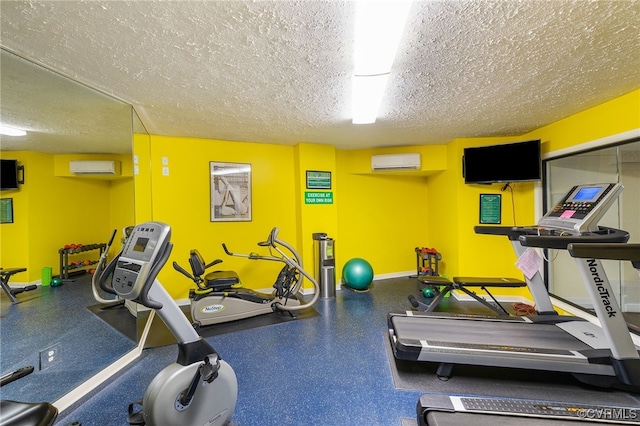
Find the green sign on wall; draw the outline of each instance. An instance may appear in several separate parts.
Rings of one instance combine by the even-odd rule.
[[[501,224],[501,194],[480,194],[480,224]]]
[[[333,204],[333,192],[317,192],[305,191],[305,204]]]
[[[331,172],[319,171],[306,171],[306,185],[307,189],[331,189]]]

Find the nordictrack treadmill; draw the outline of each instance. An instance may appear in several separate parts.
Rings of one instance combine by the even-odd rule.
[[[405,360],[439,363],[437,374],[442,377],[450,376],[454,365],[459,364],[566,372],[574,375],[583,382],[603,387],[624,386],[640,389],[640,356],[630,334],[600,260],[575,258],[600,322],[601,327],[575,316],[559,316],[554,310],[540,271],[526,281],[539,315],[524,317],[470,317],[409,312],[388,314],[389,336],[395,357]],[[589,243],[593,244],[626,243],[629,237],[625,231],[598,226],[598,222],[618,197],[623,188],[620,184],[577,185],[533,227],[476,227],[476,233],[506,236],[512,243],[518,258],[530,247],[565,249],[571,243]]]
[[[516,424],[520,426],[568,426],[575,425],[577,421],[593,423],[624,424],[640,424],[640,407],[620,405],[614,406],[541,400],[470,396],[461,396],[426,394],[420,397],[417,403],[417,419],[420,426],[449,426],[464,424],[473,424],[477,426],[495,426]],[[568,245],[569,253],[576,258],[622,260],[631,261],[640,276],[640,244],[577,244]]]
[[[573,426],[586,423],[625,425],[640,425],[640,409],[634,406],[625,406],[621,405],[611,406],[596,404],[572,403],[543,400],[505,398],[424,394],[420,398],[417,404],[417,418],[419,426],[455,426],[471,424],[475,426]]]

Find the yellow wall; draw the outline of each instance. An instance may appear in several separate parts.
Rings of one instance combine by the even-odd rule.
[[[29,233],[28,221],[23,219],[28,217],[29,213],[29,198],[26,192],[21,190],[10,190],[0,192],[0,198],[9,198],[13,199],[13,210],[14,222],[0,224],[0,267],[7,268],[28,267]],[[0,151],[0,158],[5,159],[17,159],[19,165],[25,165],[28,161],[29,157],[27,152],[20,151],[14,152],[4,152]],[[13,277],[11,282],[22,281],[20,282],[28,281],[26,273],[22,273]]]
[[[446,171],[429,177],[427,185],[429,194],[428,241],[443,254],[442,268],[444,273],[449,275],[506,276],[521,277],[522,275],[513,264],[516,260],[511,244],[507,239],[493,236],[477,235],[473,232],[473,227],[478,224],[479,194],[484,193],[502,193],[502,225],[533,225],[537,219],[534,215],[534,183],[517,183],[512,196],[508,191],[501,192],[501,185],[465,185],[462,178],[461,161],[463,149],[467,147],[535,139],[542,139],[542,153],[551,152],[631,130],[640,128],[640,89],[628,94],[523,135],[509,137],[456,139],[447,145],[448,158]],[[526,290],[505,290],[496,294],[516,294],[527,295]],[[512,199],[515,206],[515,224],[513,217]]]
[[[268,144],[239,143],[186,138],[151,136],[148,150],[151,166],[150,196],[153,219],[172,225],[174,248],[171,259],[186,267],[189,250],[197,248],[208,262],[218,257],[225,261],[220,268],[236,270],[247,288],[266,289],[272,285],[280,265],[227,257],[220,246],[224,241],[231,251],[243,253],[259,250],[256,243],[265,239],[271,227],[278,226],[283,239],[293,245],[302,255],[305,267],[311,272],[314,266],[312,233],[324,232],[336,240],[337,279],[341,276],[342,265],[352,257],[365,257],[374,267],[376,275],[415,271],[415,247],[426,245],[426,179],[429,174],[442,171],[446,163],[446,150],[442,147],[424,147],[419,149],[426,154],[423,170],[416,174],[371,173],[370,165],[371,150],[355,151],[340,151],[331,146],[300,143],[294,147]],[[253,220],[249,222],[210,222],[210,188],[209,161],[248,163],[252,164],[252,192]],[[331,171],[334,200],[332,204],[305,204],[306,170]],[[159,277],[174,297],[185,298],[194,284],[171,268],[165,268]],[[167,159],[168,176],[162,175],[163,157]],[[358,168],[366,162],[366,169]]]
[[[343,265],[351,258],[359,257],[367,260],[372,266],[376,275],[412,271],[416,269],[415,247],[427,246],[427,219],[430,213],[427,207],[428,194],[427,177],[423,175],[376,173],[371,172],[370,164],[371,150],[338,152],[337,161],[339,192],[336,196],[339,207],[338,215],[339,237],[337,244],[337,273],[340,280]],[[360,173],[359,163],[367,163],[366,173]]]
[[[538,138],[542,139],[545,153],[640,127],[640,89],[633,92],[525,135],[496,138],[460,138],[446,145],[341,151],[330,146],[301,143],[296,146],[137,135],[134,139],[134,154],[138,159],[136,175],[131,160],[123,159],[123,173],[135,177],[136,206],[127,194],[133,191],[134,183],[56,176],[67,158],[28,152],[1,152],[3,158],[18,158],[26,167],[26,184],[18,191],[6,191],[1,197],[14,197],[15,223],[0,225],[2,244],[0,259],[3,267],[28,266],[29,278],[20,281],[38,281],[42,266],[53,266],[57,274],[57,249],[68,242],[105,242],[112,230],[129,225],[134,214],[136,223],[152,219],[172,224],[174,248],[172,258],[186,267],[189,249],[198,248],[206,260],[223,259],[222,268],[237,270],[248,288],[263,289],[271,286],[280,265],[225,256],[220,245],[225,242],[232,251],[243,253],[260,250],[255,243],[265,239],[272,227],[279,226],[283,239],[294,245],[301,253],[307,269],[313,270],[312,232],[325,232],[336,239],[337,278],[348,258],[363,257],[371,263],[377,275],[404,273],[415,269],[415,247],[434,247],[443,255],[440,272],[450,275],[521,276],[514,265],[515,257],[508,239],[474,234],[473,228],[478,222],[479,194],[484,193],[502,193],[502,225],[513,225],[512,194],[496,185],[464,185],[460,158],[465,147]],[[252,167],[252,196],[253,218],[251,222],[210,222],[209,161],[250,163]],[[420,151],[422,159],[422,169],[410,172],[374,173],[370,170],[370,155]],[[306,170],[331,171],[334,203],[330,205],[308,205],[304,203]],[[534,223],[534,184],[517,183],[513,193],[517,226]],[[185,297],[193,284],[171,268],[165,268],[160,277],[175,297]],[[169,176],[162,175],[162,157],[167,157]]]
[[[279,226],[283,239],[294,245],[302,255],[306,268],[313,271],[312,232],[324,232],[336,239],[336,272],[339,280],[344,262],[354,257],[363,257],[371,263],[377,276],[413,272],[416,266],[415,247],[434,247],[441,253],[440,272],[452,276],[506,276],[522,278],[522,274],[515,266],[515,254],[508,238],[475,234],[473,227],[479,224],[479,196],[486,193],[502,195],[502,226],[535,224],[534,209],[535,183],[516,183],[511,190],[502,191],[502,185],[466,185],[463,180],[461,158],[465,147],[520,141],[535,138],[543,139],[543,150],[554,144],[553,150],[563,147],[558,141],[570,140],[579,143],[640,127],[637,111],[632,108],[640,92],[635,92],[526,135],[488,138],[459,138],[446,145],[342,151],[330,146],[301,143],[293,147],[277,145],[154,136],[140,143],[139,159],[148,158],[151,175],[135,176],[145,184],[136,186],[137,196],[150,200],[152,218],[172,225],[175,248],[171,258],[186,266],[189,250],[197,247],[207,260],[224,259],[222,268],[236,270],[248,288],[263,289],[271,286],[279,266],[226,257],[220,246],[224,241],[232,251],[244,253],[257,250],[256,242],[265,239],[272,226]],[[253,220],[249,222],[210,222],[210,178],[208,174],[209,161],[250,163],[252,167]],[[324,205],[308,205],[304,203],[306,170],[331,171],[334,204]],[[370,168],[371,155],[420,151],[423,166],[417,171],[372,172]],[[160,277],[174,297],[185,297],[194,284],[170,268],[165,268]],[[593,129],[603,129],[577,139],[574,129],[587,126]],[[168,160],[169,176],[162,176],[162,157]],[[526,290],[508,289],[500,293],[526,295]]]
[[[542,140],[543,153],[547,153],[570,147],[620,133],[640,128],[640,89],[634,91],[599,105],[540,128],[526,135],[527,138],[538,138]]]
[[[151,183],[150,137],[145,134],[134,134],[133,143],[133,158],[135,198],[135,224],[147,221],[152,220]]]
[[[19,190],[3,192],[2,197],[14,197],[14,224],[0,224],[1,239],[0,266],[7,268],[16,267],[28,267],[28,272],[16,276],[12,283],[40,281],[42,268],[46,266],[52,267],[54,275],[59,273],[59,257],[58,250],[66,244],[86,244],[106,242],[113,229],[130,223],[133,218],[133,181],[130,177],[115,181],[99,179],[57,176],[55,169],[60,157],[42,153],[22,151],[0,152],[2,158],[16,158],[25,168],[25,183]],[[97,260],[97,251],[77,255],[69,261]],[[123,171],[127,168],[124,164],[128,161],[130,171],[130,160],[123,156]],[[112,202],[112,198],[118,200],[117,206]]]
[[[232,252],[243,253],[256,252],[265,253],[256,243],[266,240],[272,228],[280,227],[280,238],[294,245],[297,241],[296,210],[294,192],[296,176],[294,165],[294,148],[290,146],[252,143],[238,143],[198,139],[156,136],[152,135],[150,147],[152,220],[171,224],[174,247],[169,263],[176,261],[188,270],[188,255],[191,249],[198,249],[207,262],[219,258],[225,261],[217,268],[236,270],[246,287],[258,289],[270,288],[283,264],[226,256],[220,244],[225,243]],[[252,164],[252,220],[248,222],[210,222],[211,203],[209,165],[210,161]],[[158,277],[174,297],[184,298],[194,283],[170,267],[164,269]],[[163,156],[168,160],[169,176],[162,176]]]
[[[533,213],[533,183],[520,183],[512,184],[513,191],[508,190],[502,191],[504,184],[479,185],[466,185],[462,176],[462,156],[464,148],[478,146],[520,141],[524,139],[517,137],[458,139],[448,145],[452,151],[451,156],[456,159],[446,173],[454,175],[450,177],[456,190],[458,210],[451,213],[451,217],[457,217],[457,224],[458,234],[457,238],[458,266],[452,273],[456,275],[467,276],[505,276],[522,278],[522,275],[513,264],[516,259],[511,244],[506,237],[500,237],[483,235],[474,233],[474,227],[479,224],[479,200],[480,194],[501,194],[501,226],[518,226],[534,224]]]
[[[303,264],[312,275],[314,269],[313,244],[312,233],[326,233],[329,237],[335,239],[335,248],[341,238],[338,231],[338,214],[339,200],[336,196],[339,192],[339,180],[336,173],[336,150],[334,146],[301,143],[294,148],[296,177],[293,197],[295,202],[297,223],[297,238],[295,242],[291,242],[301,254]],[[305,204],[304,196],[306,191],[314,191],[306,188],[306,174],[307,170],[331,172],[331,189],[326,192],[333,192],[333,204]]]

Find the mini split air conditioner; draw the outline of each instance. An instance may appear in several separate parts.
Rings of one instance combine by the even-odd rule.
[[[84,161],[70,161],[69,165],[70,173],[84,175],[120,175],[121,169],[119,161],[104,161],[86,160]]]
[[[420,169],[421,165],[419,153],[410,153],[406,154],[377,155],[371,156],[371,167],[373,171],[396,170],[411,170]]]

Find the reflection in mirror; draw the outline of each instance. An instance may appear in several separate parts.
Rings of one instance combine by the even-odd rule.
[[[622,141],[616,145],[551,159],[546,162],[548,204],[553,205],[560,200],[562,191],[568,191],[575,185],[587,182],[616,182],[624,185],[624,190],[620,196],[618,202],[611,207],[600,221],[600,225],[624,230],[630,234],[629,243],[640,242],[640,224],[637,213],[640,202],[640,141]],[[550,254],[553,261],[546,266],[548,270],[549,289],[554,296],[590,312],[594,310],[588,293],[582,282],[573,278],[580,275],[575,260],[566,251],[562,250]],[[612,260],[604,260],[603,264],[615,293],[616,298],[622,309],[624,317],[630,329],[640,335],[640,278],[631,263]]]
[[[55,401],[136,347],[137,326],[133,320],[133,337],[122,331],[109,319],[91,291],[91,270],[114,229],[118,231],[111,252],[120,249],[123,228],[134,222],[134,186],[132,156],[133,131],[145,133],[130,105],[99,92],[2,48],[0,62],[0,124],[27,131],[25,136],[0,136],[0,158],[15,159],[24,169],[24,182],[17,189],[1,191],[0,198],[11,199],[13,221],[0,224],[1,239],[0,268],[27,268],[24,272],[12,276],[10,284],[16,287],[37,284],[37,289],[18,294],[15,304],[3,293],[0,300],[2,355],[0,359],[0,374],[4,375],[25,366],[34,366],[34,373],[2,387],[2,398],[24,401]],[[71,161],[95,162],[106,161],[119,166],[109,175],[75,174],[70,171]],[[64,248],[73,244],[85,246],[85,250],[72,251]],[[87,250],[93,243],[99,247]]]

